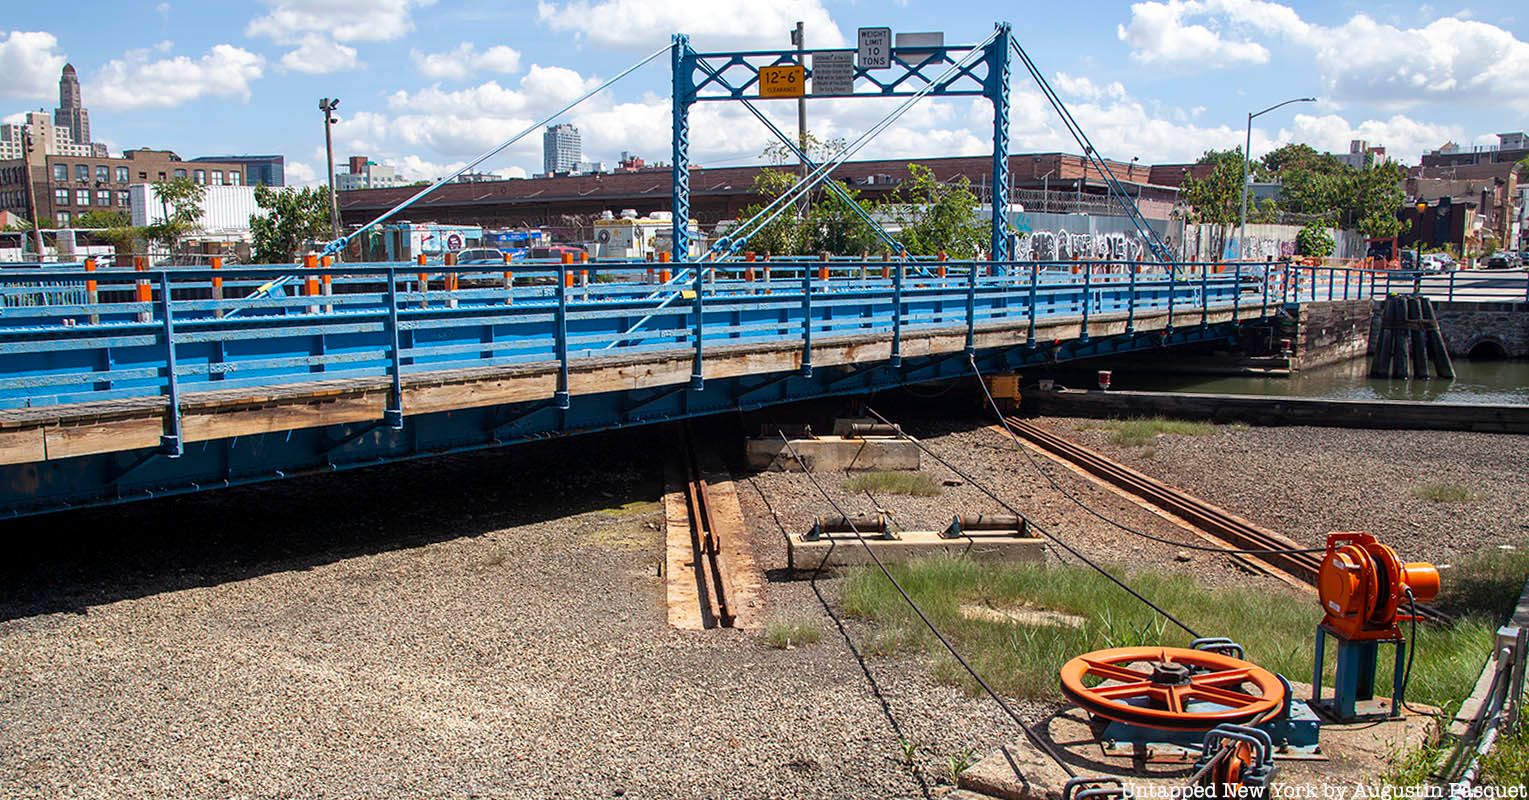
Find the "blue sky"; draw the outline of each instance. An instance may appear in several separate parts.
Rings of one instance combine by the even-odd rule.
[[[411,177],[428,178],[472,158],[683,31],[700,51],[785,46],[794,19],[806,20],[809,46],[841,46],[859,26],[884,25],[899,31],[944,31],[947,43],[976,42],[991,32],[995,12],[1007,14],[1018,37],[1106,156],[1155,162],[1191,160],[1205,149],[1240,145],[1246,113],[1291,97],[1314,94],[1320,102],[1284,108],[1256,121],[1253,154],[1292,140],[1341,151],[1351,138],[1366,138],[1407,163],[1449,138],[1467,144],[1495,143],[1495,133],[1529,128],[1529,15],[1521,0],[1446,4],[1213,0],[994,4],[919,0],[497,0],[262,0],[258,2],[78,0],[63,7],[29,2],[7,12],[0,35],[0,118],[55,105],[58,72],[66,58],[78,68],[96,137],[113,148],[167,147],[186,157],[228,152],[285,154],[293,182],[313,181],[322,171],[321,95],[342,98],[335,157],[361,153],[394,164]],[[586,158],[612,161],[625,149],[655,160],[669,159],[668,64],[662,58],[571,114],[583,133]],[[864,156],[980,154],[987,146],[991,114],[982,102],[954,99],[923,104],[863,152]],[[692,153],[701,166],[756,162],[770,135],[734,104],[708,103],[696,110]],[[1014,82],[1013,151],[1076,149],[1021,70]],[[810,127],[820,135],[853,137],[890,108],[881,101],[809,103]],[[540,169],[540,137],[533,135],[486,166],[515,176]],[[794,103],[766,104],[784,128],[794,127]]]

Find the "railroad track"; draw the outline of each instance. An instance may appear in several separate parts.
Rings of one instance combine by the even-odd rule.
[[[1268,551],[1256,553],[1232,554],[1234,559],[1267,574],[1271,568],[1298,585],[1314,586],[1324,557],[1318,552],[1299,552],[1309,548],[1279,533],[1262,527],[1057,435],[1023,419],[1009,415],[1005,420],[1012,431],[1043,452],[1073,465],[1087,474],[1182,520],[1211,538],[1234,549]],[[1434,622],[1448,621],[1448,615],[1431,607],[1418,606],[1419,616]],[[1259,563],[1270,569],[1259,569]]]
[[[730,604],[733,594],[723,551],[722,529],[716,523],[707,482],[703,476],[688,424],[681,431],[680,459],[686,509],[688,515],[696,583],[705,627],[734,627],[737,614]]]

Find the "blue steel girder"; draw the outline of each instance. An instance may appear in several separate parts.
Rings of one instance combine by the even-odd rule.
[[[851,95],[827,95],[807,93],[807,98],[878,97],[908,97],[935,83],[929,94],[936,96],[987,96],[988,61],[980,60],[958,70],[955,74],[935,84],[941,73],[973,49],[969,45],[893,51],[891,72],[854,67],[855,92]],[[764,99],[757,91],[759,71],[763,67],[800,64],[809,80],[811,76],[810,63],[802,63],[796,50],[694,53],[688,78],[696,93],[693,99],[697,101]],[[855,53],[849,49],[818,49],[807,53],[843,52]]]
[[[901,368],[885,362],[820,368],[808,377],[799,372],[710,378],[705,392],[692,391],[681,384],[635,402],[628,391],[574,396],[569,410],[556,410],[548,400],[411,415],[402,431],[375,420],[187,443],[180,458],[165,458],[156,448],[0,466],[0,519],[174,495],[435,456],[469,452],[529,441],[757,408],[796,401],[864,394],[911,384],[961,378],[971,374],[966,352],[937,356],[905,357]],[[972,355],[983,372],[1022,368],[1080,358],[1224,339],[1236,329],[1231,323],[1216,323],[1207,328],[1192,325],[1175,331],[1099,337],[1088,342],[1068,341],[1038,348],[1023,344],[979,350]]]
[[[1007,229],[1007,217],[1009,202],[1010,85],[1010,28],[1008,22],[997,23],[1000,33],[988,46],[988,69],[984,89],[993,106],[993,144],[991,214],[991,239],[990,258],[995,261],[1007,261],[1009,257]]]
[[[676,262],[688,261],[689,247],[689,226],[691,203],[689,150],[689,109],[697,97],[694,80],[696,53],[690,46],[688,35],[675,34],[672,45],[672,203],[671,259]]]

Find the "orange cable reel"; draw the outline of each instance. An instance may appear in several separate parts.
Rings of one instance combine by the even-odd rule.
[[[1272,719],[1283,710],[1287,691],[1279,676],[1250,662],[1215,652],[1185,648],[1142,646],[1098,650],[1071,659],[1060,670],[1061,690],[1074,704],[1097,716],[1133,725],[1169,730],[1208,730],[1223,724],[1251,724]]]
[[[1440,576],[1437,566],[1424,562],[1403,562],[1394,550],[1366,531],[1329,533],[1326,552],[1317,579],[1319,601],[1324,613],[1322,625],[1336,635],[1351,641],[1389,640],[1402,638],[1397,623],[1412,620],[1411,616],[1401,612],[1409,590],[1417,603],[1435,599],[1440,589]]]

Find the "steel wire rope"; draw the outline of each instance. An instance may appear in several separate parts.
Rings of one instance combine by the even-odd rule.
[[[555,112],[521,131],[514,136],[415,194],[357,229],[326,244],[321,255],[331,255],[343,249],[357,236],[398,213],[430,193],[500,153],[523,138],[544,126],[663,54],[672,50],[674,44],[669,44],[653,52],[560,108]],[[292,280],[295,276],[288,275],[266,283],[254,290],[245,300],[255,299]],[[225,316],[237,314],[240,309],[236,308],[229,311]]]
[[[1228,548],[1182,542],[1152,534],[1122,523],[1093,508],[1064,487],[1036,461],[1030,452],[1020,441],[989,391],[973,357],[968,360],[990,407],[1015,446],[1034,470],[1044,478],[1054,490],[1093,516],[1127,533],[1161,543],[1192,550],[1232,555],[1287,555],[1325,553],[1325,548]]]
[[[1021,730],[1028,740],[1056,763],[1071,777],[1077,777],[1077,772],[1053,750],[1052,746],[1032,730],[1020,715],[1012,709],[950,641],[895,577],[867,541],[845,509],[827,492],[809,466],[782,431],[781,437],[786,449],[796,461],[819,494],[839,513],[873,562],[901,597],[942,645],[1000,708]]]
[[[980,482],[922,443],[899,429],[898,436],[908,441],[923,453],[930,456],[977,489],[1007,511],[1026,522],[1029,528],[1036,531],[1071,555],[1103,576],[1195,639],[1203,638],[1201,634],[1119,578],[1063,540],[1029,518]],[[878,412],[867,406],[866,411],[885,424],[894,424]]]

